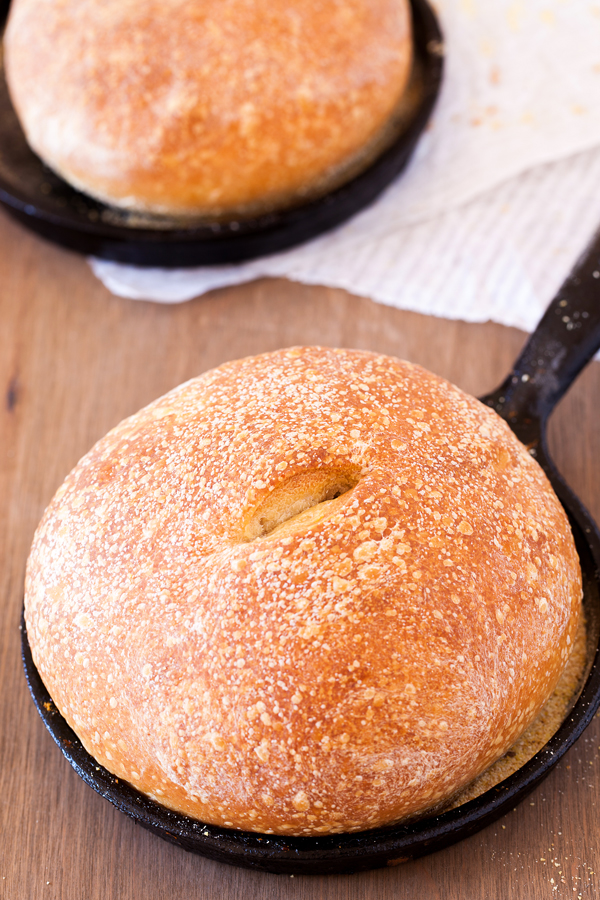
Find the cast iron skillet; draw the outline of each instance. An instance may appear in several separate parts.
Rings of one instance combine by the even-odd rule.
[[[395,141],[363,172],[341,187],[314,201],[283,211],[236,221],[182,223],[172,219],[155,217],[152,223],[139,218],[134,225],[130,214],[108,207],[73,189],[47,168],[29,148],[10,102],[1,66],[0,71],[0,201],[14,217],[42,236],[79,252],[134,265],[176,267],[231,263],[277,252],[312,238],[338,225],[371,203],[404,168],[431,113],[440,87],[443,64],[442,36],[435,15],[426,0],[412,0],[415,46],[415,64],[410,88],[406,95],[410,102],[402,115]],[[9,6],[8,0],[0,0],[0,28]]]
[[[486,793],[456,809],[412,823],[360,833],[309,838],[293,838],[237,831],[203,824],[159,806],[102,768],[86,751],[53,704],[32,661],[24,623],[22,637],[22,651],[27,680],[37,709],[50,733],[75,770],[95,790],[144,827],[187,850],[227,863],[285,874],[317,874],[350,872],[396,864],[451,844],[481,829],[522,800],[548,773],[589,724],[600,703],[600,595],[599,591],[600,533],[585,508],[560,477],[550,459],[545,444],[545,424],[553,408],[600,345],[600,232],[549,308],[502,387],[482,400],[497,410],[545,470],[570,519],[581,562],[588,633],[588,666],[582,692],[563,724],[542,750],[518,771]]]

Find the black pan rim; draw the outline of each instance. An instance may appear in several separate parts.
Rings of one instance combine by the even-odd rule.
[[[110,209],[64,185],[74,199],[74,206],[62,215],[44,203],[44,195],[31,189],[20,190],[0,179],[0,201],[10,214],[38,234],[71,249],[105,259],[142,266],[178,267],[223,264],[243,261],[282,251],[315,237],[335,227],[372,203],[405,167],[428,121],[439,92],[443,69],[443,40],[438,21],[427,0],[410,0],[413,10],[415,49],[424,69],[424,87],[422,99],[406,129],[367,169],[337,189],[305,205],[248,219],[198,227],[168,230],[136,228],[89,220],[87,214],[75,214],[75,201],[93,205],[99,210]],[[8,3],[1,3],[0,16],[8,10]],[[0,153],[2,144],[2,131],[0,125]]]
[[[486,827],[521,801],[545,778],[587,727],[600,706],[600,640],[596,645],[587,676],[577,701],[555,734],[530,760],[505,780],[478,797],[454,809],[404,824],[369,831],[314,837],[291,837],[240,831],[202,823],[159,805],[110,773],[89,755],[55,706],[32,660],[23,614],[22,623],[22,657],[28,686],[39,714],[52,737],[70,764],[89,786],[140,825],[168,841],[194,853],[225,863],[281,874],[340,874],[394,865],[424,855],[455,843]],[[585,571],[592,571],[596,590],[600,585],[600,533],[580,503],[576,517],[569,516],[579,549],[589,556]]]

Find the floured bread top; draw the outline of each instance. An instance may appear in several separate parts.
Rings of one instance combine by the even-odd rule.
[[[97,761],[159,802],[209,823],[271,833],[306,835],[359,830],[391,823],[444,802],[506,752],[549,698],[570,653],[580,614],[581,581],[577,556],[564,512],[539,467],[497,414],[443,380],[410,363],[367,352],[307,348],[286,350],[227,364],[179,387],[117,426],[84,457],[56,494],[36,533],[27,571],[26,620],[34,661],[57,706]]]
[[[385,143],[390,121],[407,84],[412,60],[411,18],[407,0],[149,0],[13,0],[6,35],[6,73],[11,96],[31,147],[72,185],[110,204],[131,209],[185,216],[223,216],[254,213],[287,205],[324,192],[349,177]]]

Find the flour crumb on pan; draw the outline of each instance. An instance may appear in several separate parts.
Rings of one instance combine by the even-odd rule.
[[[505,754],[535,718],[552,693],[571,653],[580,617],[582,578],[566,516],[540,468],[498,415],[444,380],[410,363],[365,351],[295,348],[225,364],[175,389],[116,427],[85,456],[57,492],[36,533],[27,569],[26,620],[34,661],[56,705],[93,756],[111,771],[162,804],[205,822],[266,833],[309,835],[362,830],[396,822],[445,803]]]

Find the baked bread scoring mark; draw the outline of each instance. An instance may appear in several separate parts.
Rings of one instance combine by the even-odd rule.
[[[346,495],[355,487],[359,480],[359,471],[349,466],[337,468],[327,468],[298,474],[278,485],[261,503],[245,526],[243,534],[246,542],[271,535],[279,537],[314,526],[326,517],[334,514],[349,499]]]

